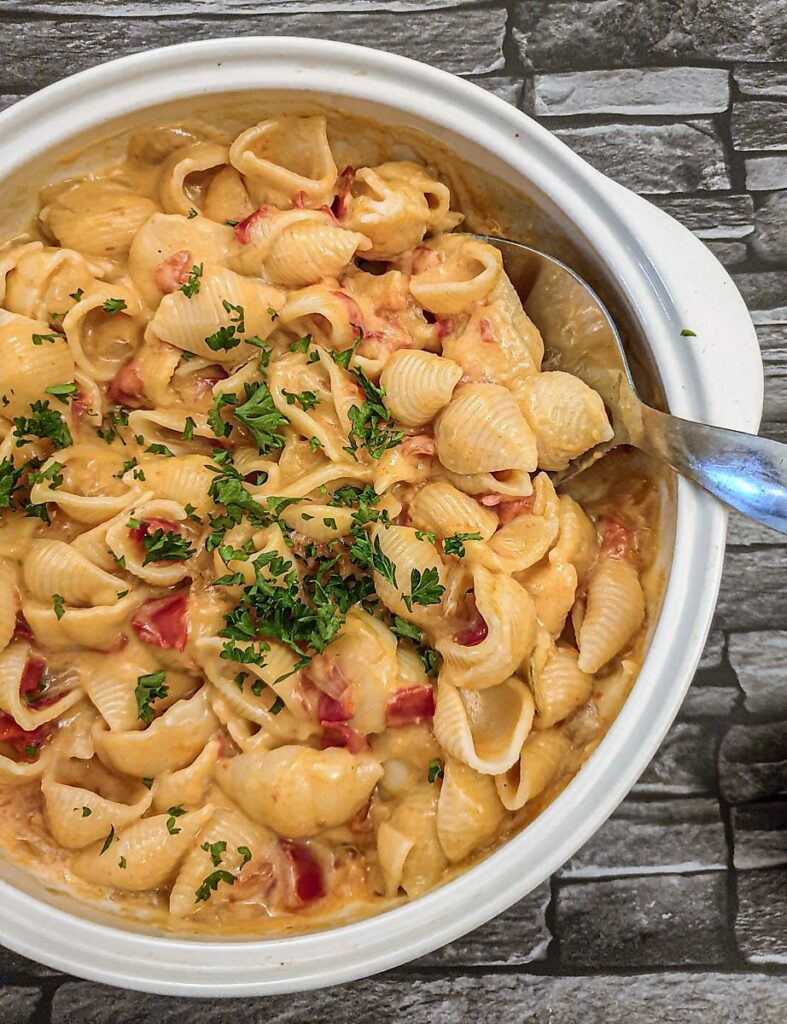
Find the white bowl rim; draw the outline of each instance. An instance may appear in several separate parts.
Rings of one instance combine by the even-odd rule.
[[[671,410],[680,414],[756,431],[761,410],[762,381],[759,351],[746,309],[726,274],[684,229],[593,170],[542,127],[505,102],[449,74],[402,57],[349,44],[292,37],[251,37],[182,44],[140,53],[103,64],[54,84],[0,114],[0,177],[62,139],[117,115],[186,96],[278,89],[332,93],[375,101],[423,119],[423,94],[430,97],[429,119],[482,145],[542,188],[586,234],[592,235],[595,251],[619,270],[619,279],[651,331]],[[651,648],[632,694],[602,744],[563,793],[531,825],[489,857],[448,884],[384,914],[335,929],[295,937],[235,942],[150,936],[96,923],[54,907],[0,880],[0,931],[4,943],[18,952],[81,977],[140,990],[190,996],[242,996],[290,992],[346,982],[401,964],[441,946],[504,910],[563,864],[612,812],[650,760],[678,710],[699,659],[715,605],[723,560],[726,514],[712,499],[679,481],[673,566]],[[686,250],[685,268],[702,264],[717,308],[702,311],[715,333],[701,349],[688,353],[675,342],[684,314],[701,311],[697,294],[659,258],[653,243],[669,239]],[[718,360],[730,356],[737,342],[735,377]],[[738,391],[732,407],[724,386],[734,380]],[[639,217],[640,238],[626,218]],[[458,110],[462,113],[462,131],[451,123]]]

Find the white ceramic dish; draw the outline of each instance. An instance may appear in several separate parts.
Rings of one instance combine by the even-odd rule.
[[[518,185],[561,218],[577,244],[613,277],[631,316],[647,333],[671,412],[742,430],[757,431],[762,403],[762,368],[754,329],[733,282],[701,243],[669,217],[599,174],[524,114],[458,78],[403,58],[340,43],[284,38],[215,40],[157,50],[114,61],[51,86],[0,115],[0,182],[30,161],[111,120],[169,100],[232,92],[291,89],[330,96],[330,102],[381,120],[420,127],[507,182]],[[677,713],[700,656],[715,604],[723,560],[726,518],[720,505],[682,481],[678,487],[672,564],[661,613],[643,669],[631,695],[610,732],[576,778],[533,824],[487,859],[449,884],[386,914],[335,930],[275,941],[211,942],[161,937],[98,922],[96,915],[55,896],[11,865],[0,868],[0,940],[17,951],[61,970],[109,984],[169,994],[216,997],[279,993],[331,985],[381,971],[429,952],[498,914],[551,874],[601,825],[641,774]],[[689,325],[699,337],[683,339],[679,331]]]

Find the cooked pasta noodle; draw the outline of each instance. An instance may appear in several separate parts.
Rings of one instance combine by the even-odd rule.
[[[36,225],[0,250],[0,745],[1,841],[23,857],[11,834],[20,817],[52,880],[189,932],[293,930],[424,893],[512,834],[550,798],[602,736],[634,680],[651,605],[643,587],[648,523],[636,496],[616,498],[609,480],[559,495],[548,474],[612,435],[602,400],[587,385],[563,372],[542,371],[543,346],[492,246],[456,229],[463,222],[442,169],[378,146],[357,149],[336,139],[332,117],[271,115],[233,137],[179,128],[133,136],[125,164],[46,188]]]

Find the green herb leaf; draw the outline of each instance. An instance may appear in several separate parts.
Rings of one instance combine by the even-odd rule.
[[[65,613],[64,604],[64,598],[58,594],[53,594],[52,599],[54,612],[57,620],[61,619]]]
[[[411,574],[411,595],[401,595],[410,612],[414,603],[423,606],[427,606],[439,603],[445,590],[444,586],[439,583],[439,576],[437,568],[426,568],[422,574],[418,569],[413,568]]]
[[[458,533],[446,538],[443,543],[443,550],[446,555],[455,555],[460,558],[464,558],[466,553],[464,543],[469,540],[479,540],[483,539],[478,531],[473,533]]]
[[[201,286],[201,281],[204,270],[203,262],[192,266],[189,272],[187,280],[181,285],[179,290],[188,298],[191,298],[199,293]]]
[[[40,334],[32,333],[32,341],[35,346],[40,346],[45,343],[53,343],[63,339],[62,335],[56,333],[44,334]]]
[[[91,815],[92,812],[90,808],[86,806],[82,807],[81,815],[83,818]]]
[[[242,862],[240,866],[240,870],[250,861],[252,857],[252,853],[248,846],[238,846],[237,851],[242,856]]]
[[[229,350],[240,344],[241,339],[236,336],[236,328],[233,326],[222,326],[213,334],[204,339],[205,344],[213,351]]]
[[[373,544],[364,532],[355,537],[350,549],[351,560],[358,566],[378,572],[388,582],[393,586],[397,587],[396,572],[396,567],[392,560],[382,552],[379,536],[375,538]]]
[[[75,292],[69,293],[69,297],[73,299],[76,303],[80,302],[84,295],[84,291],[82,288],[78,288]]]
[[[104,302],[102,307],[103,311],[110,315],[114,315],[127,309],[127,305],[125,300],[117,298],[109,298]]]
[[[108,850],[115,838],[115,829],[113,824],[104,842],[100,851],[100,855],[104,854]]]
[[[18,482],[23,472],[23,467],[16,467],[10,458],[6,457],[0,461],[0,508],[14,508],[14,495],[18,488]]]
[[[195,554],[195,550],[190,544],[188,538],[175,531],[166,531],[158,527],[152,534],[145,534],[142,539],[146,554],[143,561],[143,567],[153,562],[179,562],[188,560]]]
[[[307,334],[290,343],[289,347],[289,351],[293,352],[306,353],[312,342],[312,336]]]
[[[73,445],[73,440],[66,422],[60,412],[49,407],[49,400],[33,402],[30,407],[32,414],[28,417],[19,416],[14,418],[14,434],[17,438],[16,447],[21,447],[36,438],[51,440],[54,449],[60,449]]]
[[[154,777],[143,777],[141,781],[145,788],[149,790],[151,789],[154,783]]]
[[[263,381],[253,385],[246,384],[246,401],[235,409],[235,417],[251,434],[261,454],[267,454],[284,446],[284,438],[278,431],[289,422],[276,408],[267,385]]]
[[[69,382],[45,388],[45,393],[49,394],[61,401],[64,404],[68,405],[68,399],[76,395],[78,390],[77,386],[75,382]]]
[[[197,217],[198,216],[198,212],[195,208],[191,207],[187,215],[187,219],[193,219]]]
[[[218,866],[222,860],[222,856],[226,850],[227,846],[226,841],[218,841],[214,843],[210,843],[207,841],[202,844],[201,849],[209,853],[212,863],[214,867]]]
[[[685,328],[680,331],[681,336],[686,337],[696,337],[696,333],[692,330]]]
[[[206,901],[210,898],[212,892],[216,891],[220,882],[224,882],[229,885],[234,885],[236,878],[229,872],[222,869],[218,869],[207,876],[195,892],[195,903]]]
[[[444,769],[442,763],[439,759],[435,758],[429,762],[427,775],[427,779],[430,784],[434,784],[438,779],[442,779],[444,775]]]
[[[167,686],[163,685],[167,675],[164,669],[138,677],[135,693],[138,713],[138,717],[143,723],[148,724],[153,720],[154,712],[151,706],[152,701],[165,698],[169,692]]]
[[[182,805],[178,805],[168,808],[167,813],[169,816],[166,822],[166,827],[170,835],[178,835],[182,830],[176,826],[176,819],[186,813]]]

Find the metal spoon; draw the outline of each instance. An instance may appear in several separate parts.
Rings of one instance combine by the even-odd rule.
[[[576,475],[614,447],[626,442],[665,462],[682,475],[752,519],[787,534],[787,445],[762,437],[681,419],[657,410],[643,403],[637,394],[618,331],[608,311],[590,286],[562,262],[525,245],[494,237],[477,236],[501,250],[506,271],[528,315],[541,332],[545,347],[544,369],[560,369],[576,375],[601,394],[612,421],[614,437],[572,461],[566,469],[554,476],[556,484]]]

